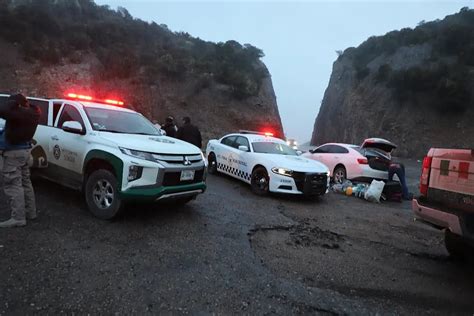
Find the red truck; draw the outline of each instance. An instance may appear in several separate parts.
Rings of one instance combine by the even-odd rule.
[[[423,161],[420,183],[420,196],[412,201],[412,207],[416,219],[443,230],[445,234],[445,245],[450,255],[455,258],[465,258],[474,254],[474,149],[444,149],[432,148]]]

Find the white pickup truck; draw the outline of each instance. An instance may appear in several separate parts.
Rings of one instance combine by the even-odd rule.
[[[111,219],[118,215],[128,201],[143,201],[174,200],[178,203],[186,203],[205,191],[206,162],[200,149],[188,143],[172,138],[164,136],[141,114],[121,106],[122,102],[111,100],[96,101],[87,96],[71,94],[65,99],[52,99],[28,98],[29,102],[41,108],[40,123],[34,136],[32,149],[33,167],[40,176],[74,189],[83,190],[88,208],[96,216],[103,219]],[[5,102],[9,95],[0,95],[0,102]]]

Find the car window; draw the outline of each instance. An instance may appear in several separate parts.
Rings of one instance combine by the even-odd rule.
[[[52,120],[53,124],[57,121],[56,120],[57,116],[62,105],[62,102],[54,102],[53,105],[53,122]]]
[[[68,104],[67,103],[64,107],[63,111],[61,113],[57,126],[58,128],[62,128],[64,122],[71,121],[76,121],[80,123],[83,129],[85,129],[83,120],[78,110],[74,107]]]
[[[312,152],[314,153],[329,153],[330,147],[330,145],[325,145],[321,146],[317,148]]]
[[[225,138],[221,141],[222,144],[232,147],[234,146],[234,143],[237,137],[238,136],[229,136]]]
[[[330,153],[342,154],[346,154],[349,153],[348,149],[345,148],[341,146],[336,145],[332,145],[330,149]]]
[[[247,149],[248,147],[250,151],[250,149],[249,142],[248,142],[247,138],[240,136],[239,138],[238,136],[235,142],[235,146],[234,147],[238,149],[240,145],[241,146],[247,146]]]
[[[28,99],[29,103],[36,106],[40,109],[41,112],[39,120],[39,125],[48,125],[48,116],[49,102],[45,101]]]
[[[253,142],[252,144],[255,153],[274,154],[297,156],[297,154],[295,150],[291,149],[288,145],[277,142]]]
[[[142,115],[135,112],[131,112],[88,106],[84,108],[84,109],[94,130],[98,131],[118,133],[131,134],[152,135],[157,136],[161,135],[160,131],[147,119]]]

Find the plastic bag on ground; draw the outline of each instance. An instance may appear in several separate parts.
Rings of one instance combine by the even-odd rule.
[[[385,183],[386,182],[382,181],[373,180],[370,185],[368,189],[365,193],[364,197],[367,201],[379,203],[380,199]]]

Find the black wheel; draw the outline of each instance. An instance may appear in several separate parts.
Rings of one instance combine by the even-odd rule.
[[[100,169],[93,172],[87,179],[85,190],[85,197],[87,205],[92,214],[99,218],[107,220],[114,218],[119,214],[122,209],[123,204],[118,194],[118,182],[115,176],[110,171],[102,169]]]
[[[448,252],[453,259],[458,260],[463,260],[467,258],[467,254],[469,250],[469,247],[462,237],[456,234],[455,234],[448,230],[446,230],[445,233],[445,245]]]
[[[208,173],[211,174],[217,174],[217,163],[216,158],[214,153],[210,153],[208,157]]]
[[[266,195],[269,191],[269,177],[267,172],[265,168],[261,167],[256,167],[252,173],[251,180],[251,184],[252,190],[255,194],[260,195]]]
[[[346,170],[344,166],[337,166],[334,171],[333,174],[333,181],[336,183],[343,183],[347,178],[347,174]]]

